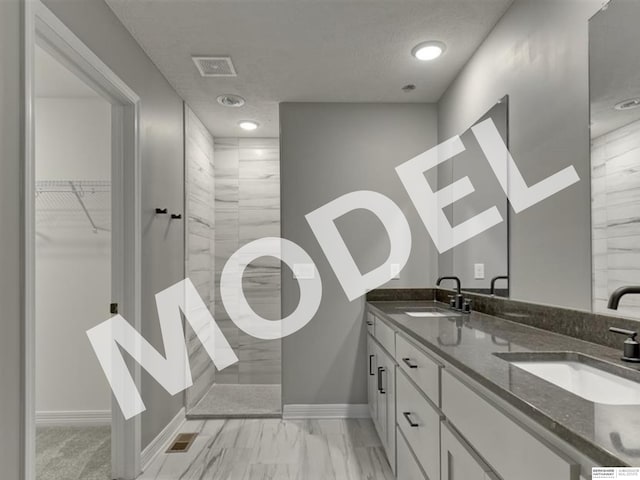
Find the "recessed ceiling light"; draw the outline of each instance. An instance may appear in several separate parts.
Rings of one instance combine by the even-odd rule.
[[[235,108],[243,106],[245,103],[245,99],[241,96],[230,94],[224,94],[226,95],[221,95],[217,97],[217,102],[222,105],[228,107],[233,107]]]
[[[258,122],[246,120],[244,121],[240,121],[238,124],[243,130],[250,131],[256,130],[259,126]]]
[[[437,41],[426,41],[428,42],[423,42],[415,46],[412,50],[412,55],[419,60],[424,61],[430,61],[435,59],[441,56],[444,52],[446,48],[445,44],[441,42]]]
[[[633,109],[640,107],[640,97],[636,98],[634,98],[625,100],[615,105],[614,108],[619,111],[623,111]]]

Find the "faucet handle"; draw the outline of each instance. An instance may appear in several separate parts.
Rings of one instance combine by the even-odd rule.
[[[463,308],[463,312],[466,313],[471,313],[471,307],[473,302],[471,299],[467,298],[464,299]]]
[[[455,296],[453,295],[448,295],[449,301],[449,305],[451,308],[455,308]]]
[[[611,332],[625,335],[629,336],[624,343],[622,360],[627,362],[640,363],[640,343],[636,342],[636,337],[638,334],[638,332],[630,330],[620,328],[616,327],[610,327],[609,330]]]
[[[610,327],[609,330],[611,332],[626,335],[635,340],[639,332],[635,331],[629,330],[616,327]]]

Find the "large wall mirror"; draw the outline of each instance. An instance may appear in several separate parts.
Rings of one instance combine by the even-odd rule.
[[[508,201],[470,127],[460,137],[466,150],[449,161],[441,164],[438,171],[438,184],[440,188],[468,176],[475,190],[472,194],[454,202],[443,210],[451,225],[457,225],[479,214],[493,206],[497,208],[504,221],[469,240],[440,255],[439,262],[439,275],[456,275],[461,279],[462,290],[475,293],[491,294],[493,285],[493,295],[509,296],[509,212]],[[501,99],[479,119],[473,125],[490,118],[498,130],[504,142],[508,147],[508,96]],[[447,284],[447,288],[454,286]]]
[[[608,298],[617,287],[640,284],[640,58],[638,51],[640,44],[640,29],[637,24],[640,17],[640,1],[613,0],[590,20],[589,36],[591,133],[592,258],[592,287],[593,311],[603,313],[612,313],[607,308]],[[640,295],[626,295],[620,303],[617,314],[640,318]]]

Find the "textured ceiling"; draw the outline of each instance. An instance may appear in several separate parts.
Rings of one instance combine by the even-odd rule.
[[[512,0],[257,0],[106,0],[111,8],[170,82],[215,136],[242,136],[236,122],[242,119],[255,119],[261,124],[260,130],[243,136],[278,136],[278,102],[433,102],[438,100],[444,91],[511,3]],[[201,78],[192,62],[191,55],[231,55],[238,74],[237,78]],[[419,62],[410,55],[411,48],[418,43],[430,39],[445,41],[447,52],[435,62]],[[246,98],[247,104],[238,110],[217,106],[216,96],[226,93],[238,94]],[[418,86],[413,92],[405,93],[400,88],[410,82]]]

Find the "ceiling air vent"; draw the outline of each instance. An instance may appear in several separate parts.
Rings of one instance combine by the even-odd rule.
[[[193,56],[192,58],[198,70],[203,77],[236,77],[237,75],[230,57],[226,56]]]

